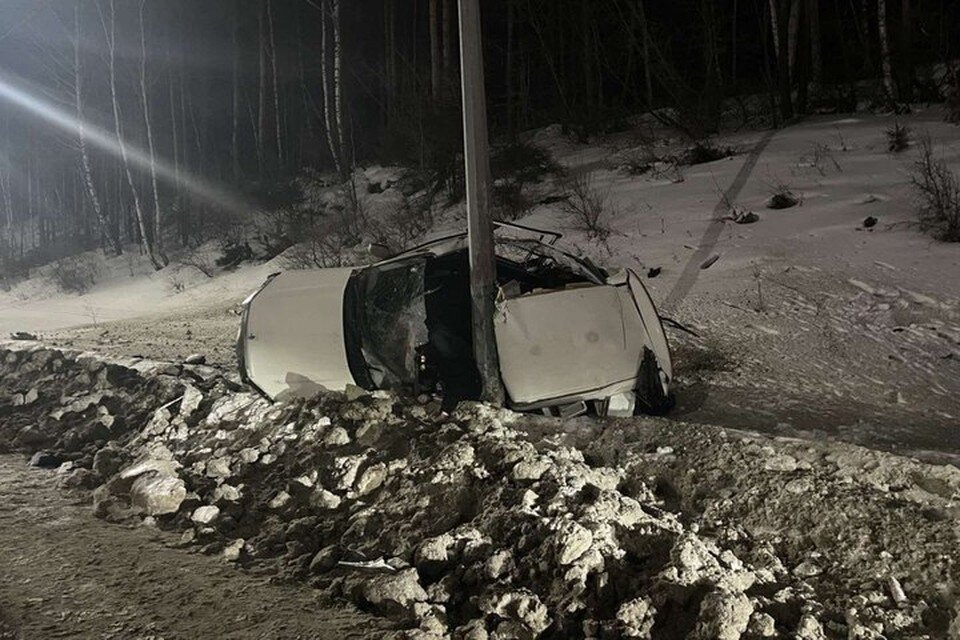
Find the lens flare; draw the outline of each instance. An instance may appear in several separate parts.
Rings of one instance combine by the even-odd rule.
[[[0,76],[0,99],[17,107],[70,134],[79,135],[79,122],[76,116],[17,86],[10,79]],[[238,212],[250,210],[252,207],[232,193],[209,183],[177,171],[173,167],[157,158],[155,164],[157,175],[169,183],[180,184],[198,199],[210,205],[229,211]],[[87,143],[120,158],[120,148],[115,136],[103,129],[88,122],[83,122]],[[150,157],[148,153],[135,145],[125,142],[128,160],[139,168],[145,170],[150,170]]]

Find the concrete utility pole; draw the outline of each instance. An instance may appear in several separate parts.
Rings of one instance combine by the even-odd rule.
[[[467,202],[474,353],[482,383],[482,400],[502,405],[504,397],[499,368],[493,319],[495,309],[496,279],[493,231],[489,205],[490,183],[486,110],[479,0],[459,0],[459,18],[464,134],[465,181]]]

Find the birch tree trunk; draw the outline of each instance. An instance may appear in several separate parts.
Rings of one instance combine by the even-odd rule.
[[[343,175],[343,167],[339,151],[334,135],[333,120],[331,112],[331,93],[329,79],[330,75],[327,37],[329,17],[329,0],[321,0],[321,64],[325,128],[329,148],[336,171],[339,175]]]
[[[886,14],[886,0],[877,0],[877,20],[878,24],[881,53],[882,73],[883,87],[889,100],[894,100],[894,91],[888,34]]]
[[[154,253],[163,267],[170,263],[164,253],[162,234],[162,212],[160,200],[156,167],[156,157],[146,78],[146,41],[144,15],[145,0],[140,0],[139,15],[140,39],[140,53],[139,80],[141,92],[141,99],[148,146],[151,185],[154,208],[153,227],[153,243]]]
[[[332,0],[332,14],[334,41],[334,88],[335,110],[338,138],[342,167],[345,172],[348,164],[347,157],[348,155],[345,142],[345,130],[343,109],[342,66],[343,59],[342,52],[342,30],[340,10],[340,0]]]
[[[778,61],[781,55],[780,38],[779,26],[780,24],[780,17],[778,7],[779,0],[769,0],[770,14],[774,49],[775,55]]]
[[[303,125],[306,130],[307,144],[300,143],[298,161],[301,166],[307,162],[307,153],[312,153],[316,146],[316,138],[313,118],[317,111],[308,87],[306,79],[306,72],[303,53],[304,48],[301,21],[299,21],[297,29],[297,71],[303,105]]]
[[[74,77],[75,85],[74,90],[77,124],[78,145],[80,152],[83,178],[93,211],[97,218],[101,233],[116,255],[122,255],[122,245],[114,232],[108,225],[95,184],[86,143],[86,127],[82,92],[83,82],[80,46],[82,36],[80,12],[80,1],[75,6]],[[7,194],[9,208],[9,194]],[[12,214],[12,208],[8,211]]]
[[[168,81],[168,94],[170,114],[170,123],[171,141],[174,169],[174,187],[173,210],[179,225],[181,216],[180,212],[182,195],[181,190],[180,170],[181,162],[181,142],[178,124],[178,105],[183,103],[177,100],[175,87],[176,79],[171,68]],[[181,233],[184,225],[180,224]]]
[[[281,117],[278,78],[277,51],[276,46],[272,5],[272,0],[267,0],[267,17],[270,51],[275,122],[275,130],[277,158],[277,166],[281,171],[284,164]]]
[[[7,175],[0,166],[0,204],[3,208],[5,221],[4,230],[9,231],[13,223],[12,209],[8,204],[9,199]],[[0,246],[2,246],[2,241],[6,239],[6,235],[0,235]]]
[[[108,49],[109,79],[112,107],[116,135],[121,156],[121,162],[133,200],[134,211],[142,245],[156,270],[160,270],[162,266],[155,256],[148,236],[146,223],[139,193],[128,159],[127,146],[124,138],[122,116],[117,90],[116,73],[116,23],[115,0],[109,0],[110,18],[109,29],[103,20]]]
[[[3,176],[4,188],[4,203],[6,214],[6,227],[8,230],[12,228],[14,221],[14,211],[9,171]],[[106,233],[105,225],[100,224],[104,227],[104,233]],[[114,244],[118,247],[118,242]],[[93,195],[96,195],[95,190]]]

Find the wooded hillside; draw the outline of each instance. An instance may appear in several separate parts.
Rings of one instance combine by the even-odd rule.
[[[457,172],[460,137],[456,0],[161,0],[81,0],[74,2],[11,0],[0,9],[0,269],[8,274],[83,249],[99,247],[114,253],[137,242],[159,269],[168,261],[168,247],[193,245],[222,231],[237,208],[268,206],[285,198],[285,179],[308,168],[345,176],[357,162],[397,163],[423,170],[424,180],[448,181]],[[932,0],[676,0],[485,0],[483,8],[491,135],[507,139],[519,130],[557,121],[581,137],[624,126],[628,115],[668,106],[660,115],[695,139],[726,125],[760,121],[775,125],[816,110],[849,111],[865,100],[882,109],[898,109],[912,101],[942,100],[960,41],[960,5]]]

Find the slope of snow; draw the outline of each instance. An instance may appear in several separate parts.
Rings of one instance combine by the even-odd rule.
[[[644,281],[667,314],[692,328],[700,336],[670,332],[677,365],[678,408],[673,415],[686,420],[748,428],[784,435],[837,438],[868,445],[954,457],[960,455],[960,433],[955,426],[960,410],[960,245],[936,242],[918,231],[910,179],[919,135],[931,135],[938,154],[960,171],[960,128],[945,124],[938,108],[899,118],[912,129],[914,144],[902,154],[889,154],[884,132],[896,121],[892,116],[816,117],[774,133],[751,131],[720,137],[715,142],[740,149],[734,157],[683,168],[683,178],[632,176],[620,169],[624,155],[642,143],[636,130],[584,146],[564,137],[557,126],[530,133],[529,141],[548,150],[559,164],[583,175],[606,200],[612,234],[604,243],[589,238],[557,203],[537,205],[520,223],[564,231],[563,245],[603,265],[662,270]],[[215,365],[232,366],[237,319],[229,310],[273,272],[282,268],[282,260],[249,266],[209,279],[190,269],[179,270],[185,289],[177,294],[171,286],[172,267],[156,274],[142,260],[132,266],[124,258],[107,261],[99,284],[83,296],[59,294],[40,276],[0,296],[0,333],[26,329],[63,345],[169,359],[204,350]],[[367,213],[383,219],[400,200],[396,171],[374,167],[357,173],[362,183],[378,183],[381,193],[357,187]],[[435,211],[434,234],[463,228],[463,207]],[[799,206],[782,210],[766,209],[767,198],[779,183],[801,198]],[[565,191],[562,179],[550,178],[529,189],[535,201]],[[759,214],[758,222],[743,225],[721,220],[727,213],[727,198],[731,206]],[[677,154],[689,143],[661,136],[655,147],[659,155]],[[879,220],[870,230],[862,226],[868,215]],[[759,141],[767,139],[761,153],[750,155]],[[88,325],[72,331],[49,332],[77,325]]]
[[[208,278],[194,268],[174,264],[160,271],[154,271],[146,258],[135,254],[136,247],[128,247],[128,255],[108,258],[94,252],[84,256],[98,264],[100,275],[92,289],[81,295],[61,292],[48,277],[49,268],[43,268],[30,279],[17,285],[8,292],[0,292],[0,335],[16,331],[42,332],[89,324],[96,324],[160,313],[168,313],[228,304],[242,298],[258,286],[270,274],[281,268],[273,262],[256,265],[246,264],[234,271],[222,273],[213,278]],[[213,247],[206,247],[208,253],[213,252]],[[175,284],[183,287],[179,292]]]
[[[950,273],[960,274],[960,254],[955,246],[936,242],[917,232],[909,180],[916,154],[914,148],[897,155],[886,152],[885,130],[895,118],[863,115],[855,117],[817,117],[775,133],[731,205],[760,214],[760,222],[750,225],[727,224],[713,250],[720,260],[698,276],[697,290],[729,289],[742,269],[769,259],[848,273],[863,281],[874,279],[923,294],[960,299],[960,278],[943,277]],[[565,242],[607,264],[637,268],[662,267],[661,277],[648,282],[656,297],[663,299],[672,288],[714,218],[714,210],[762,134],[758,131],[726,136],[717,141],[743,149],[740,155],[683,169],[683,182],[629,175],[617,169],[618,154],[638,145],[626,135],[595,145],[577,145],[561,135],[557,126],[535,132],[531,141],[549,150],[558,162],[572,170],[590,172],[593,186],[606,195],[613,234],[604,247],[585,238],[563,215],[556,204],[538,206],[522,222],[567,231]],[[235,301],[257,286],[279,264],[245,265],[236,271],[209,280],[193,269],[171,267],[155,273],[141,256],[106,259],[100,257],[102,277],[86,295],[62,294],[42,274],[0,295],[0,332],[19,330],[40,331]],[[930,134],[947,160],[960,165],[960,128],[944,124],[939,108],[900,118],[917,135]],[[784,184],[803,199],[799,207],[779,211],[769,210],[764,205],[775,185]],[[385,168],[367,170],[369,181],[384,184],[395,177]],[[860,227],[867,215],[880,219],[871,232]],[[175,292],[170,279],[184,282],[185,291]],[[390,198],[370,199],[373,207]],[[444,226],[457,225],[458,214]]]

